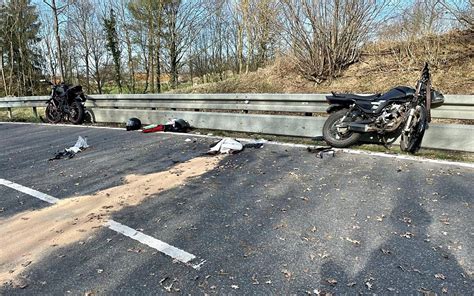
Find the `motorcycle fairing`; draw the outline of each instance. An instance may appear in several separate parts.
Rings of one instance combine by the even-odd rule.
[[[351,94],[337,94],[333,93],[332,96],[327,96],[327,99],[330,104],[341,105],[349,105],[353,103],[357,104],[364,112],[369,113],[377,114],[381,112],[388,104],[395,102],[405,102],[415,95],[415,89],[409,87],[403,86],[399,86],[394,88],[383,94],[378,94],[366,96],[363,96]]]

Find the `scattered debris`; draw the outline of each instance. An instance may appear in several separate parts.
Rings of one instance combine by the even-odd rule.
[[[143,133],[162,132],[177,132],[184,133],[188,132],[191,128],[190,124],[185,120],[183,119],[171,119],[171,120],[164,124],[154,124],[143,127],[142,131]]]
[[[248,143],[244,144],[244,148],[254,148],[258,149],[263,148],[264,144],[267,141],[262,139],[260,140],[255,140]]]
[[[330,156],[334,157],[335,155],[335,150],[333,150],[331,146],[316,146],[312,147],[308,147],[307,150],[308,152],[315,153],[317,157],[322,159],[325,156]]]
[[[64,151],[57,152],[54,157],[49,159],[49,161],[56,160],[54,159],[68,158],[68,159],[72,158],[78,153],[84,150],[90,146],[87,143],[87,137],[82,138],[84,137],[79,136],[74,146],[67,148],[64,149]]]
[[[213,155],[221,153],[222,154],[234,154],[239,152],[243,150],[244,146],[238,141],[234,139],[230,138],[225,138],[217,142],[212,144],[210,150],[206,153],[212,155]]]

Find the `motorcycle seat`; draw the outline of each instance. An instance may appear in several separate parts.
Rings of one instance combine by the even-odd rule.
[[[333,96],[336,97],[350,99],[354,100],[373,101],[377,99],[382,95],[379,93],[372,95],[365,95],[347,94],[339,94],[333,93]]]

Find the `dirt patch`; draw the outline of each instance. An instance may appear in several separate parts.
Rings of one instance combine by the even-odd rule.
[[[0,285],[13,280],[27,268],[52,252],[57,248],[87,239],[93,234],[94,230],[102,227],[112,213],[118,211],[127,206],[137,205],[150,196],[183,184],[190,178],[199,176],[215,168],[223,157],[199,157],[177,165],[167,171],[144,175],[130,175],[124,178],[124,184],[116,187],[109,188],[91,195],[75,197],[63,200],[52,206],[36,211],[30,211],[22,213],[1,221],[0,235],[2,239],[0,257]]]

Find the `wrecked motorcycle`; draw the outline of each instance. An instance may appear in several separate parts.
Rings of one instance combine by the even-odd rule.
[[[431,118],[430,109],[441,106],[444,102],[444,96],[439,92],[431,88],[431,79],[429,67],[426,62],[415,89],[404,86],[398,86],[383,94],[379,94],[364,96],[352,94],[339,94],[333,93],[325,98],[331,106],[326,110],[330,114],[323,127],[323,136],[326,142],[334,147],[342,148],[350,146],[362,141],[362,136],[365,135],[382,143],[386,146],[393,143],[401,134],[400,146],[401,150],[410,153],[416,153],[420,148],[423,137]]]
[[[45,114],[47,121],[51,123],[57,123],[64,119],[74,124],[82,124],[84,121],[86,111],[85,110],[85,104],[86,98],[80,85],[75,86],[71,86],[63,83],[59,84],[48,83],[51,85],[51,95],[47,103]]]

